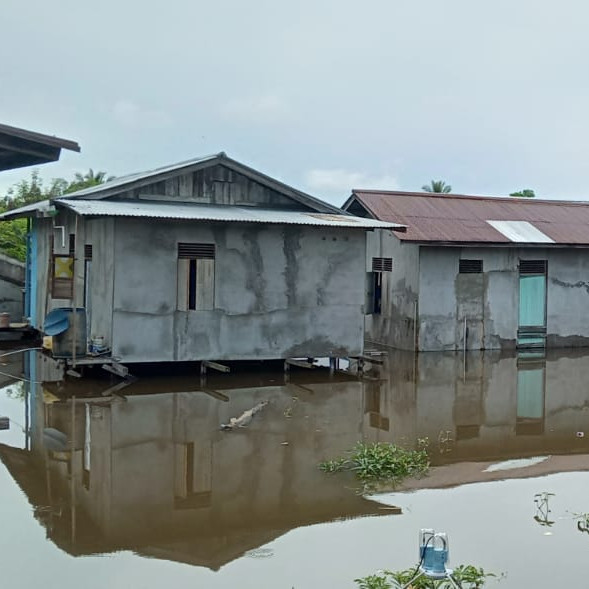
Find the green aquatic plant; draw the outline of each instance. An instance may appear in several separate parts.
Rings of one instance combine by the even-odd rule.
[[[352,471],[358,479],[364,483],[390,482],[397,483],[408,477],[420,476],[426,473],[429,467],[429,458],[427,452],[427,440],[418,440],[418,448],[410,450],[394,444],[380,442],[367,444],[359,441],[350,452],[349,456],[323,462],[318,465],[321,470],[332,473],[347,470]]]
[[[395,572],[385,570],[375,574],[360,578],[354,580],[359,589],[396,589],[404,586],[411,582],[408,589],[450,589],[453,587],[449,580],[432,580],[425,576],[420,577],[414,581],[413,580],[416,575],[416,569],[408,569]],[[484,586],[487,579],[498,576],[496,574],[485,572],[482,568],[471,565],[460,565],[453,570],[452,577],[462,589],[479,589]]]

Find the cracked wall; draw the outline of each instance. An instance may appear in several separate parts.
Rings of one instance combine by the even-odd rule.
[[[158,221],[151,223],[134,219],[116,219],[113,309],[113,353],[128,362],[271,359],[298,356],[320,357],[357,355],[363,352],[365,232],[353,229],[251,224],[200,224]],[[177,311],[177,242],[216,243],[214,310]]]

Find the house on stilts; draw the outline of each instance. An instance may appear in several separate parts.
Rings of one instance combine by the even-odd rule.
[[[189,361],[225,361],[357,356],[363,353],[366,257],[366,232],[378,228],[386,231],[404,228],[397,224],[359,218],[283,184],[221,153],[115,179],[97,186],[5,213],[1,219],[30,218],[28,302],[27,313],[34,328],[55,335],[53,354],[79,358],[85,354],[88,342],[96,341],[122,364]]]

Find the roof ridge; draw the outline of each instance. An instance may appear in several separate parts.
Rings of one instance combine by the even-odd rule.
[[[548,205],[562,204],[574,206],[589,206],[589,200],[585,201],[579,200],[563,200],[555,199],[503,196],[471,195],[448,193],[449,194],[404,191],[364,189],[353,189],[351,194],[356,195],[362,194],[388,196],[422,197],[440,199],[466,200],[499,202],[520,203],[535,205],[539,204]]]

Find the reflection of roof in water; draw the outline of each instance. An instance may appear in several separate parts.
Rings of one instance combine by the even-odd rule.
[[[341,479],[325,476],[325,484],[331,486],[333,492],[329,500],[315,505],[281,505],[281,509],[271,508],[264,515],[243,513],[241,518],[228,521],[215,521],[205,517],[199,524],[187,522],[181,526],[152,526],[146,520],[143,529],[130,538],[108,538],[91,520],[79,504],[76,513],[76,537],[72,542],[69,490],[64,487],[54,489],[48,494],[45,466],[33,453],[0,444],[0,458],[7,468],[34,508],[36,517],[47,530],[48,537],[65,552],[74,556],[110,553],[122,550],[131,550],[140,555],[207,567],[216,570],[247,552],[263,545],[298,527],[366,516],[391,515],[390,510],[343,487]]]
[[[429,489],[455,487],[460,485],[501,480],[538,477],[563,472],[589,471],[589,454],[546,456],[545,460],[537,461],[531,460],[527,465],[525,459],[521,461],[521,466],[514,467],[487,461],[483,462],[463,462],[434,467],[430,471],[427,477],[419,480],[405,480],[397,490],[402,491],[412,491],[425,488]],[[497,469],[491,469],[494,465]]]

